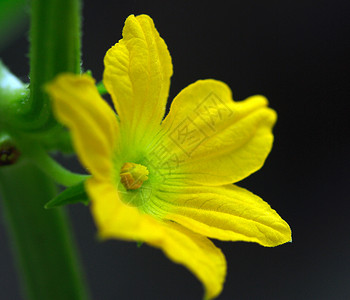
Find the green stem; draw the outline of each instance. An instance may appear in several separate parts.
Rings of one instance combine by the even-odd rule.
[[[38,300],[63,300],[89,299],[80,270],[80,266],[77,262],[77,256],[75,246],[65,213],[62,209],[45,210],[44,205],[57,194],[56,185],[49,179],[33,164],[23,161],[15,165],[0,168],[0,191],[2,195],[3,209],[13,244],[14,251],[27,294],[27,299]]]
[[[81,182],[89,177],[88,175],[74,173],[66,169],[55,161],[45,150],[38,145],[33,144],[33,143],[29,146],[22,143],[22,150],[29,159],[41,170],[48,176],[50,177],[57,183],[67,187],[70,186],[75,185]]]
[[[46,153],[46,156],[40,158],[40,160],[36,161],[35,164],[48,176],[52,178],[55,182],[64,186],[67,187],[75,185],[85,180],[90,176],[86,175],[74,173],[64,168],[48,155]]]
[[[43,87],[47,82],[51,80],[59,73],[64,72],[80,73],[80,0],[31,0],[30,56],[30,96],[28,100],[22,107],[22,118],[28,124],[20,130],[27,131],[40,131],[47,130],[57,124],[52,114],[48,95],[44,92]]]

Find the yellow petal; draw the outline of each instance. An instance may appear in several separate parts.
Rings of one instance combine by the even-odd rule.
[[[157,222],[151,217],[145,214],[141,214],[137,207],[129,206],[122,202],[121,197],[117,188],[113,182],[101,181],[92,178],[86,181],[86,188],[91,200],[92,205],[91,207],[93,216],[98,228],[100,238],[115,238],[133,241],[144,241],[145,237],[154,238],[159,237],[161,230],[157,228]]]
[[[164,40],[160,37],[151,18],[145,15],[136,16],[132,15],[127,18],[123,31],[123,38],[108,51],[104,59],[105,69],[103,77],[104,84],[111,95],[123,128],[127,128],[128,134],[130,140],[137,140],[138,146],[149,134],[153,134],[154,129],[158,128],[163,117],[167,100],[172,72],[172,67],[171,58]]]
[[[226,274],[226,261],[220,249],[216,248],[214,244],[205,237],[191,231],[175,223],[165,223],[157,220],[146,214],[143,214],[135,207],[128,206],[121,201],[116,188],[112,183],[103,182],[90,178],[87,182],[87,190],[91,198],[93,215],[99,230],[99,235],[103,238],[115,238],[134,241],[142,241],[161,249],[172,260],[187,267],[204,285],[207,299],[213,298],[221,292]]]
[[[95,86],[95,81],[87,75],[80,76],[71,74],[63,74],[58,76],[55,80],[46,86],[46,90],[50,94],[53,104],[53,109],[56,116],[60,121],[70,129],[73,137],[73,142],[80,159],[84,165],[94,176],[101,177],[109,177],[113,168],[111,159],[114,148],[114,145],[118,135],[118,122],[113,111],[108,105],[100,96]]]
[[[157,214],[160,214],[159,210],[163,210],[163,216],[184,226],[193,231],[208,237],[228,241],[240,241],[255,242],[268,247],[276,246],[291,241],[291,230],[287,223],[265,202],[257,196],[242,188],[232,185],[221,187],[185,186],[163,186],[151,201],[157,201]]]
[[[173,164],[171,168],[172,176],[189,182],[210,185],[220,185],[236,182],[246,177],[261,167],[271,149],[273,140],[272,128],[276,120],[276,113],[267,107],[267,100],[262,96],[254,96],[239,102],[232,101],[231,92],[227,85],[219,81],[211,80],[198,81],[184,89],[174,100],[171,106],[170,112],[162,124],[163,132],[162,148],[167,148],[172,157]],[[157,151],[158,144],[154,151],[156,157],[160,155]]]
[[[172,260],[177,263],[182,264],[195,274],[205,287],[205,295],[204,299],[212,299],[219,295],[222,290],[226,272],[226,260],[220,249],[217,248],[210,240],[203,236],[195,233],[175,223],[168,223],[168,227],[164,227],[164,234],[162,239],[148,241],[149,244],[161,248],[166,255]]]

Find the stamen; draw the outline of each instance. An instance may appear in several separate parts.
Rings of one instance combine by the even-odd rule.
[[[149,173],[148,169],[144,166],[139,164],[131,163],[128,162],[123,165],[120,172],[121,182],[127,190],[133,190],[137,189],[141,187],[144,181],[148,180],[148,176],[147,176]]]

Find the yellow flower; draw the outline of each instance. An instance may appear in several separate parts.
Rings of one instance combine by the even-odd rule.
[[[267,100],[262,96],[253,96],[241,102],[233,101],[229,87],[222,82],[210,79],[197,81],[181,91],[173,101],[168,115],[162,120],[165,110],[172,72],[171,58],[166,45],[155,28],[152,19],[145,15],[136,16],[131,15],[126,20],[122,39],[107,52],[104,61],[105,67],[103,81],[112,98],[118,117],[98,93],[94,80],[87,75],[61,74],[47,88],[53,100],[53,107],[58,119],[71,130],[75,147],[80,159],[93,176],[85,184],[92,203],[91,209],[101,237],[143,242],[161,249],[174,262],[182,264],[192,271],[205,286],[205,299],[214,298],[221,292],[226,274],[226,262],[222,253],[207,237],[227,241],[242,241],[255,242],[268,247],[291,241],[291,232],[287,223],[262,199],[246,190],[233,184],[261,168],[272,146],[273,139],[272,128],[276,120],[276,113],[268,107]]]

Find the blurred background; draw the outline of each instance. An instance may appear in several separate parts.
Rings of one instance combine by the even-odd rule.
[[[120,39],[125,18],[131,14],[147,13],[152,17],[172,56],[174,68],[170,93],[170,101],[183,88],[198,79],[213,78],[224,81],[232,88],[234,99],[241,100],[253,94],[263,94],[270,100],[270,104],[278,113],[279,119],[274,130],[275,140],[274,148],[263,169],[238,184],[263,197],[290,225],[293,232],[293,242],[276,248],[264,248],[254,244],[238,242],[234,243],[214,241],[225,253],[228,263],[228,272],[224,290],[219,299],[350,299],[350,282],[349,153],[349,126],[350,4],[345,0],[323,1],[192,1],[86,1],[83,6],[83,68],[91,70],[97,81],[102,78],[104,53]],[[201,299],[203,291],[200,283],[189,271],[165,258],[161,251],[145,245],[138,249],[135,243],[115,241],[97,242],[96,230],[88,208],[81,205],[72,205],[69,210],[74,229],[93,299]],[[28,81],[28,21],[23,13],[16,17],[21,23],[9,39],[3,39],[0,48],[0,57],[9,68],[24,81]],[[0,299],[21,299],[17,277],[4,224],[0,222]],[[71,169],[78,170],[77,162],[70,160]]]

